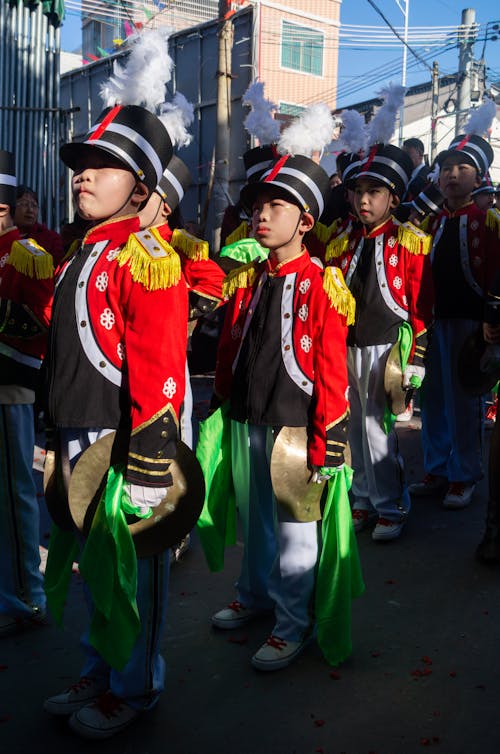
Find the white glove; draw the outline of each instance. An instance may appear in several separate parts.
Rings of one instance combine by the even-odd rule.
[[[143,486],[127,482],[123,484],[123,491],[127,496],[132,506],[137,509],[139,516],[144,516],[149,513],[151,508],[157,507],[167,495],[168,488],[164,487],[156,488]]]
[[[337,472],[343,468],[345,464],[343,463],[338,466],[334,467],[328,467],[328,473],[320,473],[325,471],[325,467],[312,466],[312,473],[310,483],[322,484],[324,482],[328,482]]]
[[[406,366],[403,375],[403,389],[418,388],[423,380],[425,376],[425,367],[410,364]]]

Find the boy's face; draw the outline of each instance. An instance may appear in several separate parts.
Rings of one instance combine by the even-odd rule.
[[[301,238],[304,233],[312,227],[314,223],[310,214],[304,212],[288,198],[286,193],[270,186],[258,194],[252,205],[252,222],[253,234],[257,241],[264,247],[273,250],[285,247]]]
[[[135,212],[140,202],[138,193],[143,195],[142,200],[147,197],[147,192],[143,184],[138,184],[134,175],[117,159],[99,150],[95,149],[86,151],[77,163],[72,179],[72,190],[77,212],[84,219],[88,221],[97,221]]]
[[[465,161],[459,153],[446,157],[440,169],[439,185],[442,192],[446,199],[453,200],[461,200],[469,196],[473,190],[479,187],[481,181],[476,168],[471,164]]]
[[[473,197],[474,202],[478,207],[484,211],[487,211],[495,205],[495,193],[481,192],[483,193],[478,194]]]
[[[370,229],[374,228],[386,221],[390,216],[399,203],[397,197],[390,192],[389,188],[379,182],[367,177],[361,177],[356,180],[354,191],[354,205],[355,211],[362,223]]]

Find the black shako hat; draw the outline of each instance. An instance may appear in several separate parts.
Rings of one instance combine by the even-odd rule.
[[[243,159],[247,181],[249,182],[258,181],[279,156],[274,145],[268,144],[255,147],[243,153]]]
[[[168,132],[159,118],[145,108],[134,105],[117,105],[104,110],[83,140],[62,145],[60,151],[61,160],[70,168],[74,169],[78,159],[88,150],[99,149],[112,155],[121,161],[151,193],[159,183],[165,169],[173,156],[173,148]]]
[[[494,153],[492,148],[488,141],[476,134],[460,134],[451,143],[448,149],[439,154],[438,160],[441,167],[446,158],[455,153],[459,153],[463,161],[475,167],[482,178],[487,172],[494,159]]]
[[[347,181],[352,185],[357,178],[365,177],[371,178],[382,183],[388,187],[392,193],[401,198],[405,192],[413,171],[413,163],[408,154],[395,145],[378,143],[372,146],[368,154],[362,161],[358,169]]]
[[[244,207],[250,210],[253,201],[260,191],[267,186],[275,186],[285,191],[302,210],[311,214],[316,222],[324,210],[324,198],[329,190],[329,178],[327,172],[311,159],[302,155],[293,156],[285,155],[277,159],[271,167],[267,169],[258,181],[250,181],[241,191],[240,200]]]
[[[433,183],[430,183],[411,201],[410,206],[417,210],[422,217],[438,213],[444,201],[444,197],[438,186]]]
[[[17,185],[15,165],[15,158],[14,154],[5,150],[0,150],[0,203],[13,207],[16,203],[16,189]]]
[[[174,155],[166,167],[160,180],[155,190],[160,196],[169,206],[172,211],[180,204],[187,188],[191,185],[192,179],[190,172],[187,166],[181,159]]]

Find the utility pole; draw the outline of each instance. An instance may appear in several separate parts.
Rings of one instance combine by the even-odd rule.
[[[456,117],[456,135],[462,133],[471,105],[471,80],[473,64],[474,44],[476,36],[475,9],[470,8],[462,10],[461,33],[459,41],[459,59],[457,108]]]
[[[220,249],[220,233],[224,212],[229,202],[230,133],[231,119],[231,64],[234,30],[232,20],[231,2],[227,0],[219,0],[219,18],[220,26],[218,44],[217,95],[216,110],[216,121],[217,129],[216,134],[213,196],[215,217],[213,247],[216,252]]]
[[[437,61],[433,61],[432,78],[432,91],[431,114],[431,135],[430,158],[431,165],[437,153],[438,138],[437,137],[437,127],[439,107],[439,65]]]

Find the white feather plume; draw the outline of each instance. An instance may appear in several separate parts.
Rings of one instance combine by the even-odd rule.
[[[310,106],[297,117],[291,125],[284,129],[278,143],[278,150],[281,154],[300,155],[311,157],[314,152],[320,151],[331,141],[335,126],[335,122],[330,110],[326,103],[318,103]]]
[[[100,92],[101,99],[106,107],[113,106],[117,104],[141,106],[153,112],[165,101],[165,85],[170,81],[174,63],[168,53],[168,38],[169,32],[161,31],[147,31],[140,34],[133,40],[129,56],[123,66],[116,60],[113,66],[113,73],[108,80],[101,85]]]
[[[187,130],[194,119],[194,106],[178,91],[174,96],[172,102],[163,104],[159,118],[166,128],[172,142],[173,146],[182,147],[188,146],[191,142],[193,137]]]
[[[273,117],[272,112],[277,109],[277,105],[270,100],[264,97],[264,82],[254,81],[249,86],[243,97],[243,104],[251,106],[251,110],[245,119],[244,124],[246,129],[250,134],[258,139],[261,145],[266,144],[274,143],[278,140],[280,133],[280,126],[278,121]]]
[[[476,134],[480,136],[485,136],[491,127],[493,120],[496,116],[496,104],[493,99],[485,98],[483,104],[478,108],[473,110],[466,125],[465,124],[464,132],[471,135]]]
[[[344,150],[348,152],[357,153],[366,150],[367,142],[367,126],[363,115],[355,110],[344,110],[340,115],[343,125],[340,136],[340,141]]]
[[[383,98],[384,102],[368,126],[368,145],[371,146],[378,143],[389,143],[394,131],[397,114],[404,102],[404,97],[406,92],[406,88],[400,85],[391,83],[379,92],[378,96]]]

